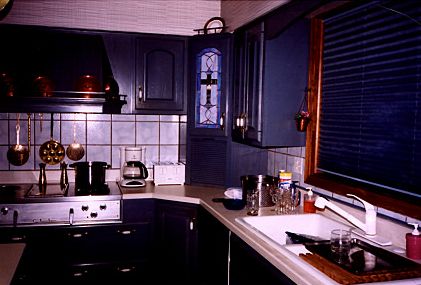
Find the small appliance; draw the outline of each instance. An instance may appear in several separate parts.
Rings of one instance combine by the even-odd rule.
[[[183,185],[185,182],[185,165],[182,163],[165,162],[161,162],[153,165],[154,171],[154,185]]]
[[[145,179],[148,177],[148,171],[146,167],[142,162],[145,149],[144,147],[121,147],[120,150],[121,174],[121,178],[120,182],[121,186],[126,187],[141,187],[146,185]]]

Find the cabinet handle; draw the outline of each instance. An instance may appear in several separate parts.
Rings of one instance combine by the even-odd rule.
[[[139,85],[138,90],[138,98],[141,102],[143,99],[143,90],[142,86]]]
[[[225,113],[224,111],[221,115],[220,120],[220,127],[223,131],[225,128]]]
[[[129,267],[117,268],[118,271],[124,273],[130,272],[136,268],[133,266],[131,267]]]
[[[194,229],[196,219],[194,218],[193,217],[190,221],[189,227],[190,225],[190,230],[193,231]]]
[[[15,236],[10,239],[13,241],[20,241],[25,240],[25,236]]]
[[[118,230],[117,232],[123,235],[129,235],[133,233],[134,232],[136,231],[134,230]]]
[[[69,233],[68,235],[73,238],[80,238],[87,235],[89,233],[85,232],[83,233],[77,233],[73,234]]]

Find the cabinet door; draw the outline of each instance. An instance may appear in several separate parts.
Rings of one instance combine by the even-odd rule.
[[[295,284],[286,276],[263,257],[238,237],[231,232],[230,241],[230,285],[255,284],[280,285],[291,285]]]
[[[156,276],[157,280],[157,284],[196,284],[197,252],[197,230],[196,226],[197,214],[197,206],[182,203],[165,201],[157,201],[157,229],[156,238],[157,246],[155,255],[157,259],[155,264],[156,268],[162,268]]]
[[[181,37],[138,37],[136,40],[136,66],[135,71],[136,75],[135,96],[135,109],[143,112],[141,113],[155,113],[181,114],[186,113],[185,90],[186,86],[185,82],[186,40]]]
[[[260,141],[262,128],[262,100],[263,92],[262,88],[263,80],[262,78],[263,74],[264,48],[264,23],[262,22],[244,31],[240,31],[236,38],[235,55],[236,53],[235,66],[234,103],[235,110],[234,113],[234,128],[233,136],[242,139],[246,137],[253,140]]]
[[[213,34],[193,37],[189,42],[189,65],[190,69],[189,73],[190,85],[188,101],[188,119],[189,135],[222,136],[226,136],[230,133],[231,117],[229,109],[230,99],[231,94],[230,89],[231,83],[232,38],[232,34]]]
[[[212,285],[216,284],[221,285],[228,284],[228,269],[229,247],[229,232],[227,228],[207,211],[200,206],[199,211],[198,229],[199,233],[199,273],[200,279],[198,280],[200,285]]]

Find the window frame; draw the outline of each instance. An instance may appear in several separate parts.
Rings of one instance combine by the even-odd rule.
[[[320,112],[322,92],[321,88],[322,84],[323,58],[323,40],[324,30],[323,21],[320,16],[320,12],[311,14],[311,26],[308,81],[309,94],[308,99],[308,109],[312,118],[306,132],[306,150],[304,174],[304,183],[341,195],[354,194],[379,207],[421,220],[421,199],[412,197],[411,198],[397,193],[383,191],[383,189],[347,179],[334,176],[330,174],[317,172],[320,120]],[[322,13],[331,9],[321,9]]]

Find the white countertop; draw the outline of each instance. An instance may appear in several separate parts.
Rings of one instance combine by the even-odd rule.
[[[300,258],[298,254],[281,246],[276,246],[268,241],[263,239],[254,232],[241,224],[235,221],[236,218],[247,216],[245,209],[236,211],[234,210],[227,210],[222,203],[216,203],[212,201],[213,198],[224,197],[225,188],[192,186],[188,185],[181,186],[179,185],[154,186],[152,182],[148,182],[146,187],[123,191],[123,199],[132,199],[153,198],[198,204],[202,205],[207,210],[230,230],[242,239],[294,282],[301,285],[335,285],[339,284]],[[379,285],[385,284],[390,285],[421,285],[421,278],[396,281],[368,283],[366,284]],[[270,208],[263,208],[258,215],[274,215],[274,211]]]
[[[182,185],[176,185],[154,186],[152,182],[148,181],[146,187],[138,188],[127,188],[123,190],[123,199],[140,199],[151,198],[198,204],[202,205],[208,211],[231,231],[242,239],[294,282],[301,285],[337,285],[338,283],[334,281],[321,272],[308,264],[295,253],[281,246],[276,246],[272,243],[262,238],[254,232],[236,221],[236,218],[247,216],[245,209],[236,211],[232,210],[227,210],[222,203],[215,203],[211,199],[224,197],[225,188]],[[9,284],[15,271],[24,248],[24,244],[0,244],[0,285]],[[408,280],[371,283],[368,284],[378,285],[385,284],[390,285],[394,284],[421,285],[421,278]],[[264,208],[260,210],[259,215],[274,215],[274,211],[269,208]]]
[[[0,244],[0,285],[6,285],[10,284],[22,254],[26,244],[20,243],[12,243],[10,244]]]

